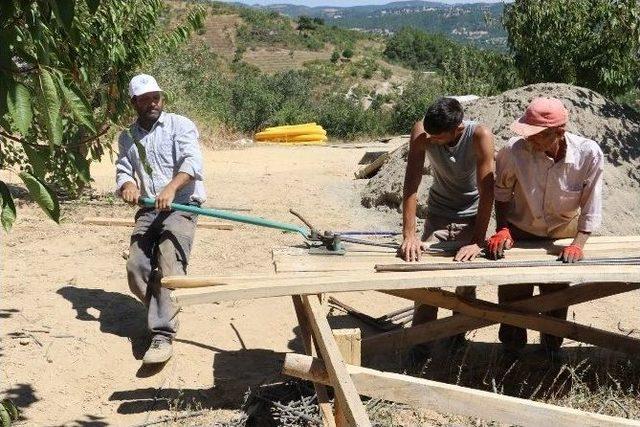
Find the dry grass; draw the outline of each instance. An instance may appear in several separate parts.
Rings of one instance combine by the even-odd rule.
[[[434,380],[607,415],[640,420],[640,359],[591,347],[565,347],[562,352],[551,357],[539,350],[538,346],[530,345],[519,359],[505,356],[498,343],[471,342],[456,349],[443,342],[433,346],[430,357],[422,362],[405,368],[405,373]],[[296,380],[276,380],[248,392],[240,413],[235,419],[221,425],[300,426],[317,425],[314,420],[320,420],[313,390],[309,383]],[[417,410],[407,406],[370,398],[366,403],[366,408],[373,424],[378,426],[423,425],[446,426],[450,425],[493,426],[495,422],[424,410]],[[201,423],[180,425],[205,425]]]
[[[564,347],[559,354],[548,355],[536,345],[530,345],[518,359],[503,354],[500,344],[471,342],[461,347],[453,348],[441,343],[433,349],[430,357],[425,362],[410,368],[407,373],[435,380],[522,398],[613,416],[636,419],[640,419],[640,359],[594,347]]]
[[[257,66],[262,71],[266,73],[272,73],[294,69],[302,69],[305,62],[316,60],[329,60],[333,49],[326,49],[319,51],[295,50],[291,50],[276,48],[259,48],[254,50],[248,49],[243,56],[243,60],[250,64]]]
[[[213,52],[225,58],[229,59],[233,57],[236,49],[236,26],[243,22],[241,18],[237,15],[216,15],[208,14],[204,24],[205,33],[196,37],[203,41],[211,48]]]

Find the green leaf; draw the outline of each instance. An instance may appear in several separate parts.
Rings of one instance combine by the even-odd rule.
[[[1,205],[0,217],[1,223],[6,232],[9,232],[16,218],[16,209],[14,204],[13,199],[7,186],[4,182],[0,181],[0,207]]]
[[[65,103],[69,108],[74,118],[80,123],[94,133],[96,133],[96,129],[93,120],[90,107],[82,93],[75,88],[70,88],[65,85],[63,80],[59,77],[58,81],[58,85],[64,97]]]
[[[83,156],[79,153],[68,153],[72,159],[77,172],[79,177],[84,183],[88,183],[91,181],[90,172],[90,164],[88,160]]]
[[[7,104],[7,109],[17,130],[24,136],[28,132],[32,122],[33,116],[31,101],[31,95],[28,88],[24,84],[10,80],[8,85],[10,85],[6,100]]]
[[[8,84],[10,80],[10,76],[6,73],[0,72],[0,121],[7,112],[7,97],[9,89]]]
[[[61,105],[53,78],[49,72],[44,68],[40,68],[38,78],[39,100],[41,113],[44,119],[43,127],[46,129],[48,138],[51,145],[59,145],[62,140],[62,124],[60,112]]]
[[[152,174],[152,169],[150,165],[147,160],[146,151],[144,147],[139,140],[134,140],[134,142],[138,150],[139,155],[144,169],[147,174],[150,175]]]
[[[8,19],[13,17],[15,12],[15,6],[13,1],[9,1],[5,0],[0,2],[0,16],[4,19]]]
[[[91,14],[93,15],[96,11],[98,8],[100,4],[100,0],[86,0],[87,5]]]
[[[38,178],[24,171],[19,173],[19,175],[28,189],[31,196],[49,217],[57,223],[59,223],[60,217],[60,212],[59,203],[56,195]]]
[[[0,403],[6,410],[9,414],[12,421],[17,421],[19,418],[20,414],[18,409],[14,403],[9,399],[3,399]]]
[[[56,19],[64,28],[67,33],[70,32],[74,16],[75,0],[50,0],[49,2]]]
[[[138,151],[139,157],[144,169],[147,174],[151,176],[153,171],[147,159],[146,152],[145,148],[140,141],[131,134],[130,130],[127,130],[129,136],[133,141]]]
[[[29,164],[32,166],[35,176],[43,179],[46,172],[46,163],[49,153],[43,153],[40,148],[36,148],[31,145],[23,144],[23,148],[29,160]]]

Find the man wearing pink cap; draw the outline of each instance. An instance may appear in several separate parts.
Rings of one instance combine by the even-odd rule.
[[[571,244],[563,248],[558,259],[566,263],[577,262],[583,258],[583,248],[589,236],[601,223],[603,172],[604,156],[596,142],[566,131],[565,126],[568,120],[568,113],[561,101],[554,98],[536,98],[530,104],[522,117],[511,125],[511,129],[520,136],[512,138],[496,157],[495,201],[497,228],[496,233],[488,241],[489,256],[495,259],[504,257],[504,250],[512,247],[517,240],[574,238]],[[506,350],[516,352],[525,347],[527,339],[526,330],[508,325],[500,325],[499,337]],[[533,295],[533,285],[508,285],[499,287],[498,294],[500,302],[509,302],[527,298]],[[541,343],[551,352],[559,351],[563,338],[542,334]],[[563,284],[539,284],[541,294],[550,293],[569,287]],[[566,318],[568,308],[551,311],[549,315],[560,318]]]

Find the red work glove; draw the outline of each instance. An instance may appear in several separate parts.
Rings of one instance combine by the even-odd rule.
[[[489,258],[494,259],[504,258],[504,250],[511,248],[514,242],[509,229],[506,227],[502,227],[492,236],[487,240],[488,254]]]
[[[572,244],[563,248],[557,260],[561,260],[565,263],[573,263],[582,260],[584,256],[582,248],[579,245]]]

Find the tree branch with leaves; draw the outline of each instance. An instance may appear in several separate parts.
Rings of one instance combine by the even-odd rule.
[[[54,187],[73,195],[90,182],[90,162],[99,160],[111,147],[108,130],[119,126],[129,111],[128,80],[142,67],[162,52],[173,49],[187,40],[194,30],[201,29],[206,10],[201,6],[193,6],[181,23],[171,29],[164,28],[161,18],[166,4],[160,0],[1,0],[0,5],[0,169],[10,170],[20,177],[32,197],[54,221],[59,222],[60,211]],[[0,181],[1,225],[9,231],[16,217],[15,205],[7,184]]]

